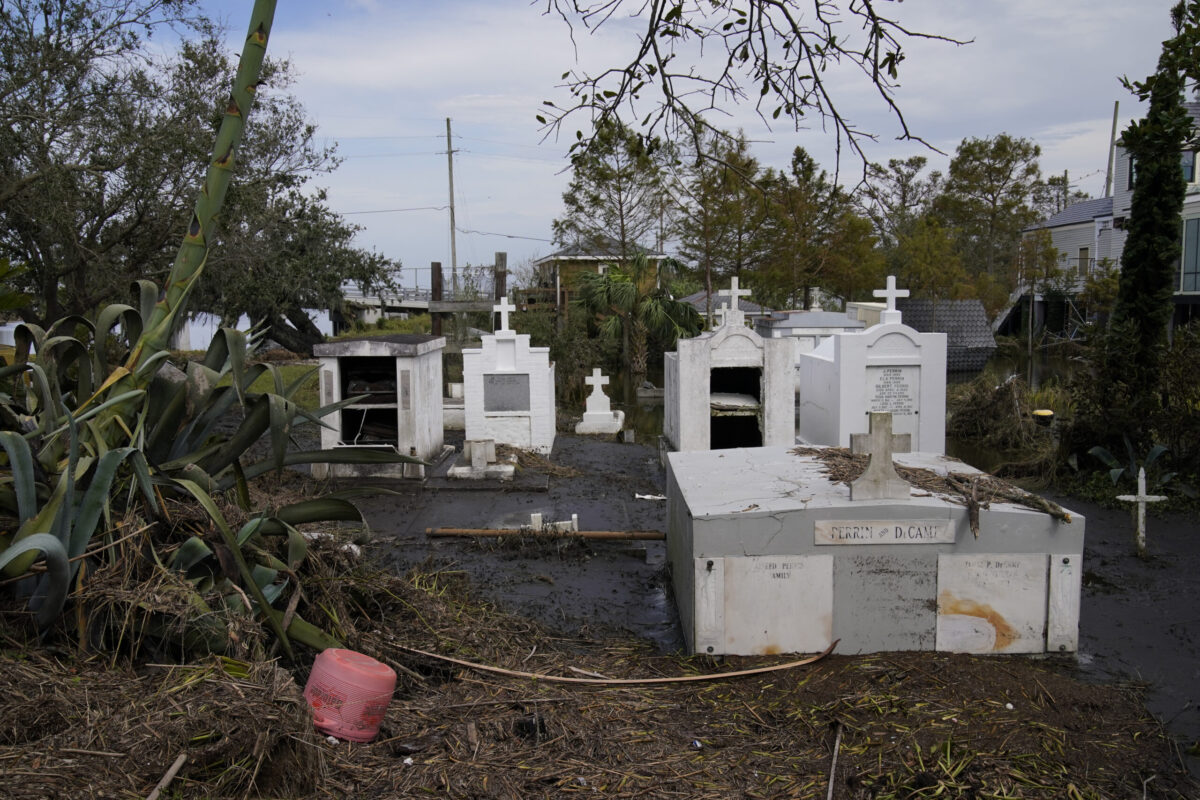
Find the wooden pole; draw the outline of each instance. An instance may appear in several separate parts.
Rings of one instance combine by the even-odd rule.
[[[494,263],[494,277],[493,281],[494,289],[494,299],[497,303],[507,295],[507,256],[506,252],[496,252]],[[493,330],[497,330],[499,326],[499,314],[493,314]]]
[[[430,299],[431,303],[443,301],[443,279],[441,262],[431,262],[431,288]],[[436,336],[442,335],[442,313],[436,313],[430,310],[431,324],[431,333]]]
[[[647,530],[603,531],[558,531],[542,532],[527,528],[492,529],[474,528],[426,528],[426,534],[430,537],[484,537],[521,536],[555,538],[575,538],[609,540],[665,540],[665,534],[659,531]]]

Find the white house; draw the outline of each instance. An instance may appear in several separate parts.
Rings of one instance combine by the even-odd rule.
[[[1084,201],[1072,205],[1025,231],[1026,236],[1040,230],[1048,230],[1063,265],[1081,281],[1096,268],[1099,262],[1107,260],[1115,266],[1120,266],[1126,239],[1133,194],[1134,165],[1132,157],[1119,142],[1116,148],[1112,196]],[[1176,324],[1200,315],[1200,173],[1197,169],[1196,151],[1188,150],[1181,153],[1180,166],[1187,185],[1182,217],[1182,259],[1175,276],[1174,295]],[[1196,124],[1200,125],[1200,102],[1184,103]]]

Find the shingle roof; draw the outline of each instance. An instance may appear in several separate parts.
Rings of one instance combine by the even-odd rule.
[[[982,368],[996,347],[985,309],[979,300],[938,300],[902,298],[897,300],[896,306],[902,313],[903,323],[921,332],[943,332],[947,334],[947,371],[974,371]]]
[[[611,241],[588,244],[578,242],[566,245],[561,249],[551,254],[538,259],[533,263],[540,264],[558,260],[580,260],[591,259],[603,261],[614,261],[620,259],[619,253],[620,249],[619,244],[615,241]],[[643,253],[650,259],[664,259],[667,255],[640,246],[634,246],[634,252]]]
[[[679,302],[690,304],[702,314],[706,312],[706,292],[702,290],[679,299]],[[738,302],[739,309],[745,313],[759,315],[768,314],[769,310],[760,305],[739,297]],[[728,304],[728,298],[715,294],[712,299],[712,308],[714,313],[724,305]]]
[[[1082,201],[1071,205],[1047,219],[1025,229],[1030,230],[1052,228],[1088,222],[1100,217],[1111,216],[1113,212],[1113,197],[1106,197]]]

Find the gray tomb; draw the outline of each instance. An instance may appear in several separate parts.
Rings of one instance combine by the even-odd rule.
[[[314,353],[320,360],[320,391],[322,404],[331,404],[357,395],[361,399],[325,418],[330,427],[321,429],[321,448],[353,447],[391,450],[428,461],[440,453],[443,443],[442,372],[442,350],[445,345],[445,337],[419,334],[396,334],[380,337],[346,339],[314,345]],[[347,476],[422,477],[421,464],[372,465],[313,464],[313,477],[322,478],[328,475]]]
[[[664,356],[664,437],[672,450],[685,451],[719,449],[730,447],[792,444],[795,439],[795,406],[792,343],[781,339],[765,339],[746,326],[743,313],[739,308],[726,308],[720,328],[689,339],[680,339],[674,352]],[[717,292],[736,301],[750,291],[739,290],[736,276],[730,289]]]
[[[980,510],[978,539],[970,531],[967,508],[942,496],[909,489],[896,499],[891,474],[852,488],[832,481],[817,457],[798,455],[786,446],[668,454],[669,556],[685,638],[692,652],[741,655],[822,651],[837,639],[839,654],[916,650],[986,653],[1074,652],[1077,648],[1084,519],[1072,514],[1070,524],[1024,506],[994,501]],[[895,455],[896,464],[970,476],[983,474],[966,465],[927,452]],[[872,460],[892,461],[893,438],[876,429]]]

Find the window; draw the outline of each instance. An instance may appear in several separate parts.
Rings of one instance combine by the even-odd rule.
[[[1079,249],[1078,260],[1078,275],[1087,275],[1090,270],[1090,249],[1087,247],[1082,247]]]
[[[1200,218],[1193,218],[1184,220],[1184,235],[1182,261],[1181,292],[1200,292]]]
[[[1185,182],[1190,184],[1195,182],[1195,171],[1196,151],[1185,151],[1181,157],[1181,169]]]

